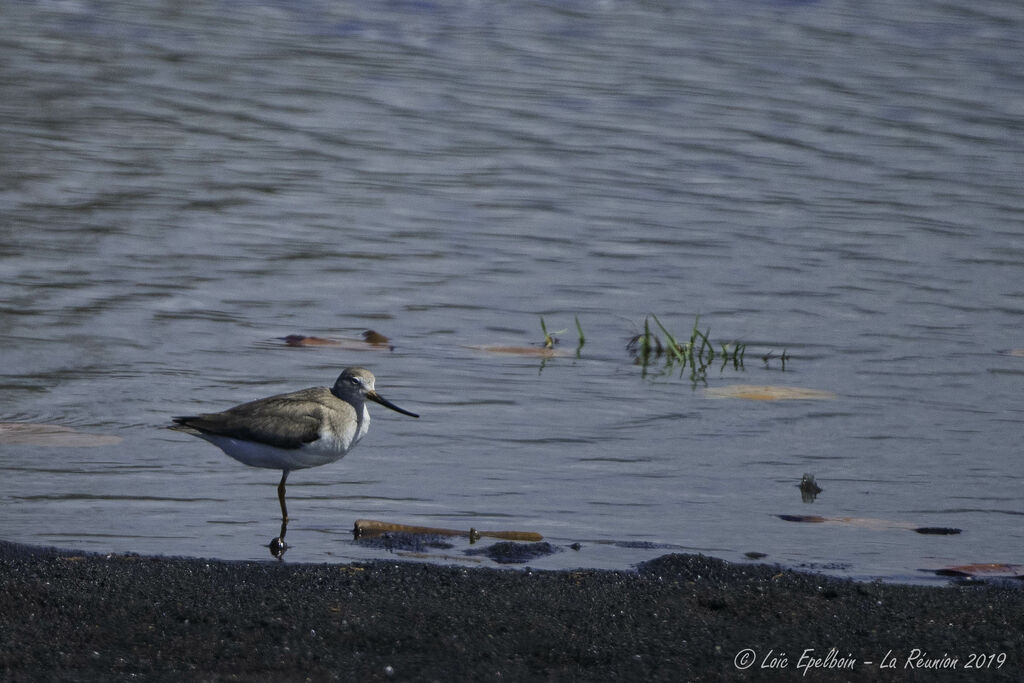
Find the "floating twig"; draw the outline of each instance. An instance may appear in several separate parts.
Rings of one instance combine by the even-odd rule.
[[[496,538],[504,540],[535,542],[543,540],[543,535],[533,532],[509,531],[479,531],[473,528],[466,531],[441,528],[424,527],[386,522],[376,520],[358,519],[354,525],[353,534],[358,537],[363,536],[368,537],[390,532],[396,532],[418,534],[428,534],[459,537],[467,537],[472,543],[481,537]]]

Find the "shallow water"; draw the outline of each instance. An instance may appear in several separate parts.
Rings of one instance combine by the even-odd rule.
[[[344,561],[395,554],[351,540],[358,517],[437,527],[537,531],[563,552],[529,562],[534,567],[626,567],[673,549],[744,561],[746,552],[766,553],[765,561],[850,576],[928,582],[927,569],[982,562],[1024,563],[1024,461],[1020,456],[1024,359],[1006,352],[1024,346],[1024,134],[1024,8],[1012,2],[900,5],[831,2],[691,3],[677,9],[627,3],[343,3],[207,2],[153,7],[72,1],[8,3],[0,12],[0,360],[0,422],[49,423],[124,439],[116,446],[74,447],[0,443],[0,537],[90,550],[263,559],[278,516],[275,471],[246,469],[202,441],[164,429],[171,415],[216,410],[256,397],[331,382],[347,364],[372,368],[382,395],[423,416],[417,421],[377,408],[369,437],[342,462],[289,477],[289,561]],[[655,362],[644,372],[624,349],[649,312],[686,339],[697,315],[715,342],[746,342],[744,369],[710,369],[703,383]],[[770,401],[712,398],[703,390],[733,384],[784,385],[834,392],[833,400]],[[391,338],[394,350],[288,347],[279,338],[292,334],[355,338],[371,327]],[[541,315],[568,355],[549,359],[479,351],[471,346],[538,343]],[[778,514],[891,521],[793,524]],[[813,503],[802,503],[797,483],[808,472],[824,490]],[[960,535],[920,535],[904,527],[958,527]],[[577,358],[574,315],[587,336]],[[468,562],[458,546],[440,561]]]

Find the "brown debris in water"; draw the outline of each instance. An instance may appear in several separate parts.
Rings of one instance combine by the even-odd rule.
[[[298,335],[289,335],[283,338],[287,346],[301,347],[312,346],[341,346],[340,342],[326,338]]]
[[[367,330],[362,333],[364,341],[369,344],[374,345],[386,345],[390,343],[389,338],[373,330]]]
[[[59,425],[35,423],[8,422],[0,424],[0,443],[11,445],[26,445],[56,447],[99,447],[119,444],[123,440],[120,436],[112,435],[83,433],[71,428]]]
[[[362,339],[340,338],[327,338],[294,334],[281,338],[287,346],[296,347],[338,347],[350,350],[367,350],[368,348],[391,349],[389,338],[373,330],[367,330],[362,333]]]
[[[750,400],[826,400],[836,398],[836,394],[831,392],[797,387],[762,385],[729,385],[722,387],[709,387],[704,390],[706,396],[713,398],[736,398]]]
[[[495,538],[506,540],[535,542],[543,540],[542,534],[532,532],[510,531],[479,531],[472,528],[468,531],[416,526],[364,519],[357,519],[354,525],[353,532],[355,536],[372,536],[390,532],[397,532],[419,534],[428,534],[448,536],[461,536],[468,537],[472,542],[482,537]]]
[[[781,514],[777,516],[784,521],[807,523],[822,523],[829,521],[825,517],[813,515],[793,515]]]

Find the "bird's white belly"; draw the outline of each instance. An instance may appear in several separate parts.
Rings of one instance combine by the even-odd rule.
[[[200,436],[218,446],[224,453],[248,466],[285,470],[303,469],[327,464],[342,458],[361,438],[362,434],[358,434],[349,440],[341,439],[331,436],[323,436],[315,441],[296,449],[286,449],[256,442],[241,440],[217,435],[203,434]]]

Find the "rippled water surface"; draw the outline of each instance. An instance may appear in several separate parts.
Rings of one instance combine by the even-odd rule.
[[[288,561],[337,561],[405,554],[352,541],[357,518],[462,529],[539,531],[560,552],[530,561],[534,567],[623,567],[675,549],[745,562],[747,552],[765,553],[764,560],[851,576],[929,581],[928,569],[981,562],[1024,563],[1024,459],[1021,452],[1024,327],[1024,8],[1017,2],[930,3],[832,2],[563,3],[127,2],[5,2],[0,12],[0,422],[48,424],[118,439],[57,443],[0,433],[0,538],[90,550],[267,559],[266,543],[277,531],[276,472],[244,467],[198,439],[164,429],[170,418],[334,380],[348,364],[372,368],[382,395],[423,416],[416,421],[376,407],[370,436],[340,463],[291,474]],[[747,343],[743,368],[712,366],[703,381],[657,358],[643,369],[625,349],[649,313],[686,340],[697,315],[712,341]],[[832,391],[833,399],[765,401],[712,396],[738,383]],[[392,351],[364,346],[289,347],[280,340],[290,334],[356,339],[368,328],[391,337]],[[488,352],[473,346],[527,346],[541,341],[541,315],[566,355],[551,358]],[[824,492],[805,504],[796,485],[812,473]],[[779,515],[814,515],[843,522],[803,525]],[[436,560],[475,564],[458,544]],[[916,527],[960,528],[959,535],[915,534]],[[576,316],[587,338],[577,356]]]

